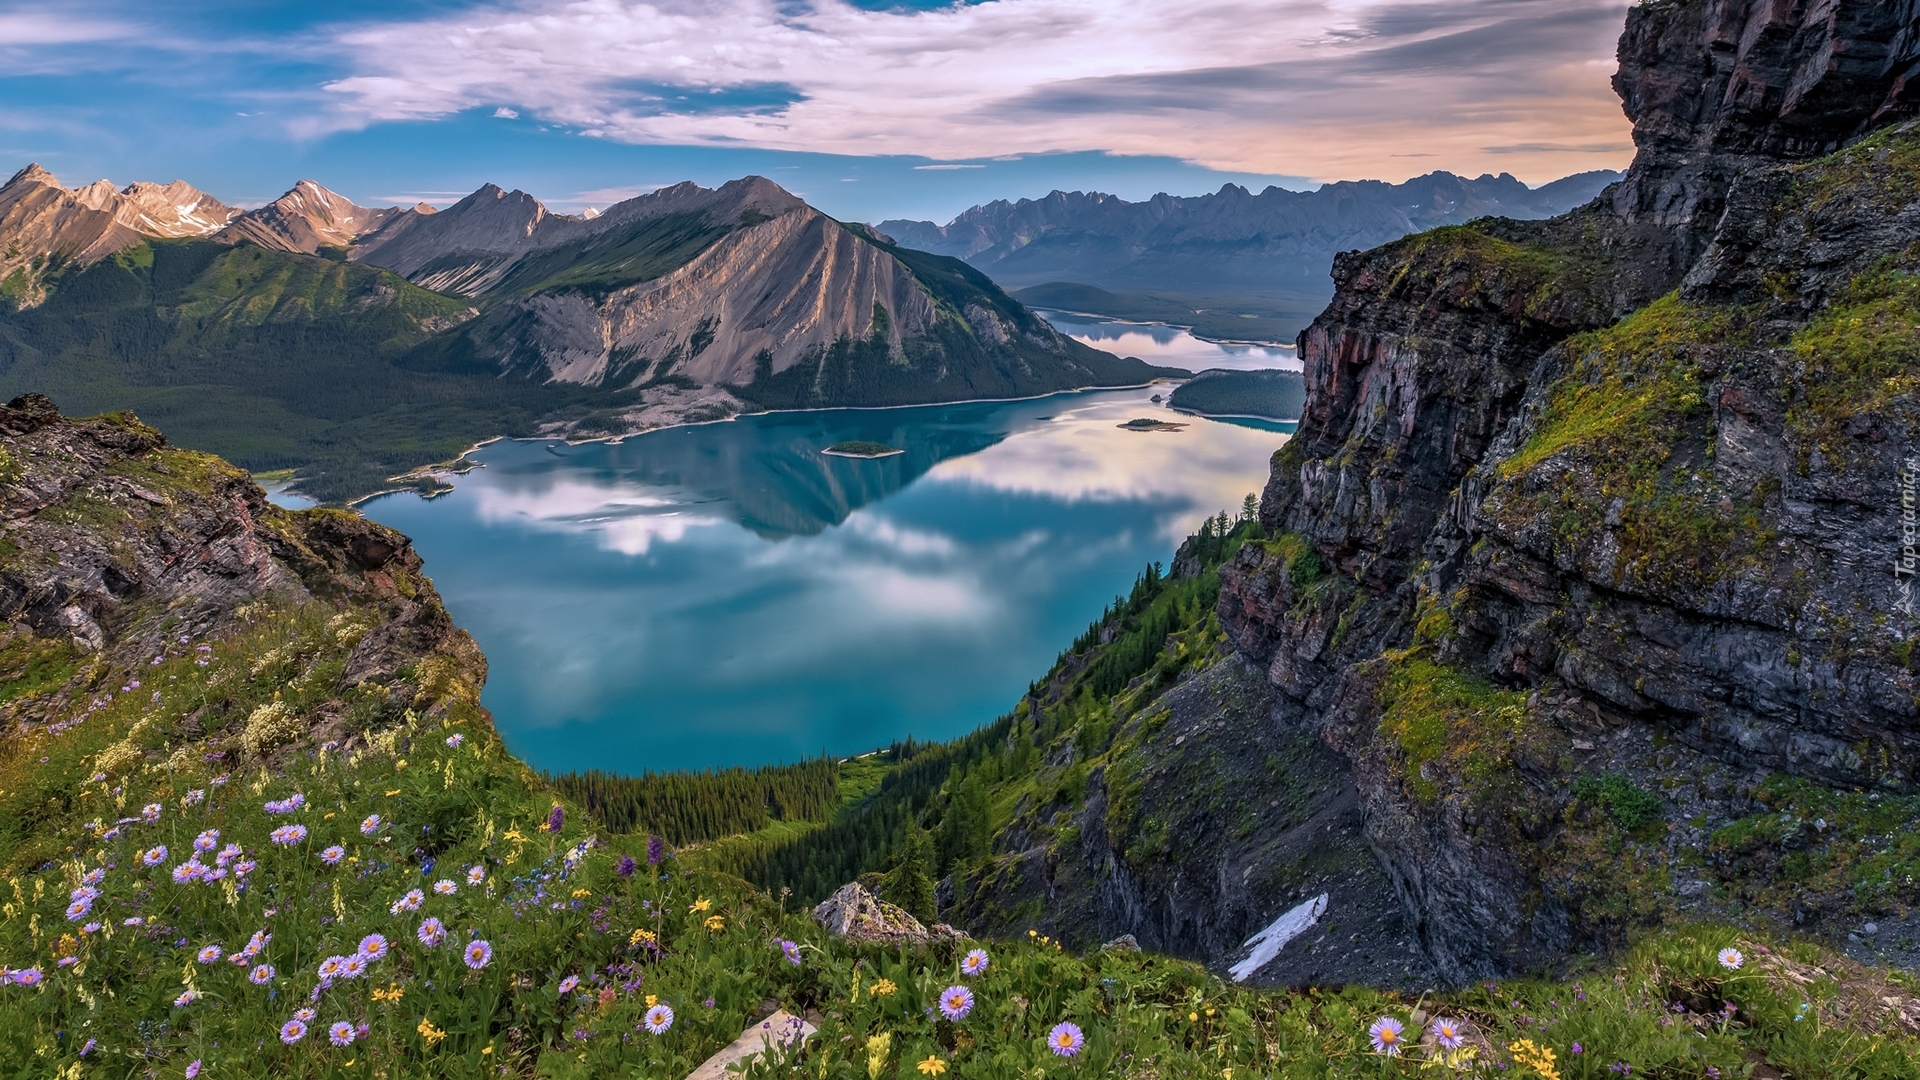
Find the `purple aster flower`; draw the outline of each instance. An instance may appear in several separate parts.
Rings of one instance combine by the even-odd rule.
[[[983,949],[972,949],[965,957],[962,962],[961,967],[963,974],[970,977],[979,975],[985,972],[989,966],[990,960],[988,953]]]
[[[1451,1051],[1459,1049],[1465,1043],[1465,1030],[1461,1022],[1454,1019],[1442,1017],[1434,1020],[1429,1029],[1436,1041],[1444,1050]]]
[[[177,996],[173,1003],[175,1008],[183,1007],[199,999],[201,995],[197,990],[189,989]]]
[[[15,971],[12,975],[12,982],[17,985],[31,987],[39,985],[44,979],[44,974],[37,966]]]
[[[1382,1016],[1369,1027],[1368,1032],[1375,1052],[1391,1056],[1399,1055],[1404,1027],[1397,1019]]]
[[[78,1056],[83,1057],[90,1055],[97,1045],[97,1039],[89,1038],[79,1051]]]
[[[457,893],[457,885],[452,881],[445,878],[435,882],[432,888],[435,893],[439,895],[452,895]]]
[[[357,1032],[353,1024],[345,1021],[340,1021],[331,1025],[329,1029],[329,1040],[334,1046],[343,1047],[350,1045],[357,1036]]]
[[[470,969],[478,970],[487,966],[492,959],[493,949],[489,942],[484,939],[476,939],[468,944],[463,951],[463,960]]]
[[[382,934],[372,933],[363,938],[359,944],[359,954],[371,961],[376,961],[385,957],[390,949],[388,940]]]
[[[777,939],[776,943],[785,958],[791,965],[798,966],[802,963],[800,950],[796,943],[785,939]]]
[[[153,803],[144,805],[141,814],[141,819],[148,824],[153,824],[159,821],[163,808],[161,804]]]
[[[424,901],[425,895],[421,889],[412,889],[394,903],[390,908],[391,913],[396,914],[418,910]]]
[[[1048,1036],[1048,1046],[1056,1056],[1071,1058],[1080,1053],[1085,1043],[1085,1037],[1081,1029],[1071,1022],[1061,1022],[1051,1029]]]
[[[342,975],[346,960],[344,956],[334,955],[323,960],[318,967],[317,972],[321,979],[330,981]]]
[[[270,838],[273,843],[282,846],[291,846],[304,841],[308,834],[306,826],[295,824],[278,827],[270,833]]]
[[[379,829],[383,821],[378,813],[370,815],[364,819],[360,826],[360,830],[363,835],[371,835]]]
[[[577,987],[580,981],[578,976],[570,975],[561,980],[558,986],[558,993],[562,995],[568,994]]]
[[[364,956],[357,954],[344,958],[341,967],[341,976],[348,979],[358,978],[365,974],[368,967],[368,961]]]
[[[142,853],[140,857],[143,865],[149,867],[158,865],[166,860],[169,854],[168,849],[165,845],[157,845]]]
[[[644,1025],[647,1031],[656,1036],[665,1034],[672,1026],[674,1022],[674,1013],[671,1007],[662,1003],[650,1008],[645,1015]]]
[[[219,830],[213,829],[208,829],[197,835],[193,843],[194,851],[203,853],[210,851],[218,844],[220,836]]]
[[[210,944],[199,950],[196,959],[200,964],[211,964],[217,962],[225,952],[219,944]]]
[[[974,997],[971,991],[965,987],[955,985],[942,992],[939,1002],[939,1010],[949,1021],[961,1021],[968,1015],[974,1006]]]
[[[263,964],[253,968],[248,977],[251,982],[256,985],[264,985],[271,981],[276,973],[272,965]]]
[[[463,744],[464,740],[464,734],[456,733],[447,737],[444,744],[451,748],[457,748]]]
[[[79,921],[85,918],[90,914],[93,901],[89,898],[74,900],[66,910],[66,916],[69,921]]]
[[[186,1068],[184,1074],[187,1080],[195,1080],[200,1074],[203,1062],[199,1059],[194,1059]]]
[[[483,865],[478,864],[469,868],[466,875],[467,881],[470,885],[479,885],[485,882],[486,873]]]
[[[319,858],[328,866],[337,865],[345,855],[344,848],[339,845],[332,845],[322,850],[319,854]]]
[[[438,918],[429,917],[422,922],[417,931],[416,936],[421,943],[428,947],[436,947],[442,943],[446,936],[446,930]]]
[[[280,1028],[280,1037],[282,1042],[290,1045],[300,1042],[307,1034],[307,1024],[298,1019],[291,1019]]]
[[[1725,968],[1729,970],[1736,970],[1743,966],[1745,957],[1738,948],[1729,947],[1722,950],[1717,954],[1718,962]]]

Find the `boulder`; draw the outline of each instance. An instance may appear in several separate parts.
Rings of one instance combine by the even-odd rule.
[[[965,940],[967,935],[945,924],[925,925],[905,910],[880,899],[857,881],[843,886],[815,908],[813,914],[815,921],[830,932],[850,941],[897,945],[924,945],[943,940]]]

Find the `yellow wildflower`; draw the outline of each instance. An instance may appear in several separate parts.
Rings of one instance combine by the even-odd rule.
[[[657,938],[654,933],[642,928],[634,930],[630,937],[629,944],[635,947],[656,942]]]
[[[423,1018],[417,1028],[418,1033],[429,1046],[433,1046],[446,1037],[446,1032],[435,1027],[429,1018]]]
[[[924,1075],[937,1076],[944,1073],[947,1069],[946,1062],[934,1055],[930,1055],[927,1059],[918,1063],[917,1070]]]
[[[882,978],[873,983],[871,987],[871,993],[875,996],[883,997],[889,996],[897,991],[897,985],[889,979]]]
[[[572,891],[572,898],[577,899],[583,899],[591,896],[591,890],[584,888],[578,888]]]
[[[482,1049],[481,1054],[484,1056],[490,1055],[494,1052],[494,1048],[491,1044]]]
[[[390,797],[401,793],[402,789],[392,789],[386,791],[385,795]]]
[[[658,999],[657,995],[650,994],[645,996],[645,1003],[648,1008],[652,1008],[658,1004]]]
[[[1557,1070],[1554,1051],[1549,1047],[1539,1046],[1529,1039],[1523,1039],[1509,1045],[1509,1050],[1517,1064],[1530,1068],[1543,1080],[1560,1080],[1560,1075]]]
[[[404,995],[404,989],[396,983],[390,983],[388,987],[374,989],[372,995],[376,1002],[399,1002]]]
[[[705,921],[705,928],[711,931],[718,931],[723,930],[725,926],[725,922],[723,917],[716,914],[708,917]]]
[[[510,829],[501,837],[505,840],[519,842],[524,842],[525,839],[516,826]]]
[[[707,898],[699,898],[689,909],[690,913],[699,913],[708,911],[711,907],[711,901]]]
[[[868,1053],[868,1073],[870,1080],[878,1080],[885,1069],[890,1052],[891,1037],[890,1033],[883,1032],[867,1038],[866,1045]]]
[[[1189,1012],[1189,1022],[1198,1022],[1199,1017],[1197,1012]]]
[[[396,771],[403,770],[407,767],[408,762],[404,759],[401,759],[396,762]]]

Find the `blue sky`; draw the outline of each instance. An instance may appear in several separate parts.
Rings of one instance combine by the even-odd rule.
[[[976,202],[1090,188],[1133,198],[1214,191],[1223,183],[1304,187],[1335,178],[1401,179],[1431,170],[1512,172],[1532,184],[1630,159],[1627,127],[1608,83],[1625,0],[995,0],[981,4],[861,3],[827,0],[507,0],[497,3],[343,0],[322,5],[226,2],[49,4],[0,0],[0,175],[37,160],[68,182],[186,179],[234,204],[259,204],[309,176],[364,203],[449,202],[487,181],[528,190],[559,210],[581,210],[687,178],[709,185],[751,172],[771,177],[839,218],[927,217],[943,221]]]

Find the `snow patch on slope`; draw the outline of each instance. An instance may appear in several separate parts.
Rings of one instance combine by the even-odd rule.
[[[1258,934],[1242,944],[1252,950],[1248,957],[1229,969],[1235,982],[1242,982],[1277,957],[1286,944],[1313,926],[1328,907],[1329,895],[1324,893],[1290,909]]]

